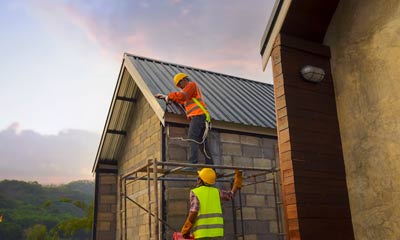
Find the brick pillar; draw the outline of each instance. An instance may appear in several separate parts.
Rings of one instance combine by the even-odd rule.
[[[95,197],[94,221],[93,234],[93,239],[99,240],[103,240],[116,239],[116,221],[117,199],[117,173],[102,173],[101,170],[97,170],[96,174]]]
[[[284,35],[279,35],[273,48],[272,57],[278,137],[282,182],[282,188],[285,214],[288,236],[289,240],[298,239],[306,240],[319,239],[354,239],[346,182],[346,177],[336,110],[335,98],[330,66],[330,51],[327,46]],[[300,68],[306,65],[313,65],[324,69],[326,73],[324,80],[320,83],[311,83],[303,80],[300,74]]]

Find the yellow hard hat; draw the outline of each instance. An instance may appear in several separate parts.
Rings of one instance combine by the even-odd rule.
[[[181,73],[177,73],[174,77],[174,83],[177,87],[179,83],[179,82],[186,77],[188,77],[185,73],[179,72]]]
[[[200,178],[202,180],[207,184],[214,185],[216,180],[216,175],[215,171],[211,168],[204,168],[199,171],[197,171]]]

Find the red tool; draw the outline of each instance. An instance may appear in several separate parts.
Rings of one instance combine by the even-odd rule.
[[[194,234],[190,234],[189,238],[184,238],[180,232],[174,232],[173,235],[173,240],[191,240],[189,239],[193,240],[195,239],[193,235]]]

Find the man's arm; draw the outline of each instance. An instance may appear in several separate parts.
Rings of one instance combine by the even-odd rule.
[[[168,95],[168,99],[183,104],[184,102],[193,98],[196,88],[196,83],[192,82],[189,82],[185,88],[181,91],[177,92],[170,92]]]
[[[231,191],[220,190],[220,198],[225,201],[229,201],[232,200],[232,199],[237,191],[237,190],[241,189],[242,185],[242,172],[238,171],[240,170],[235,170],[235,177],[233,186]]]
[[[181,230],[181,232],[184,237],[188,237],[190,233],[190,230],[195,222],[198,212],[200,208],[200,203],[198,199],[195,194],[191,191],[190,194],[190,209],[189,214]]]

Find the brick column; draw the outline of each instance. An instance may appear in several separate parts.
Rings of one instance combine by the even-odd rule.
[[[97,170],[96,175],[95,198],[95,202],[93,235],[93,239],[100,240],[112,239],[116,239],[116,221],[117,199],[117,173],[102,173],[101,170]]]
[[[285,35],[279,35],[275,43],[272,54],[278,137],[282,182],[282,187],[285,215],[287,225],[288,239],[300,239],[304,240],[317,239],[354,239],[349,205],[345,171],[336,108],[334,90],[330,67],[330,49],[326,46]],[[312,83],[304,81],[300,74],[300,68],[306,65],[313,65],[324,69],[326,73],[324,80],[320,83]]]

